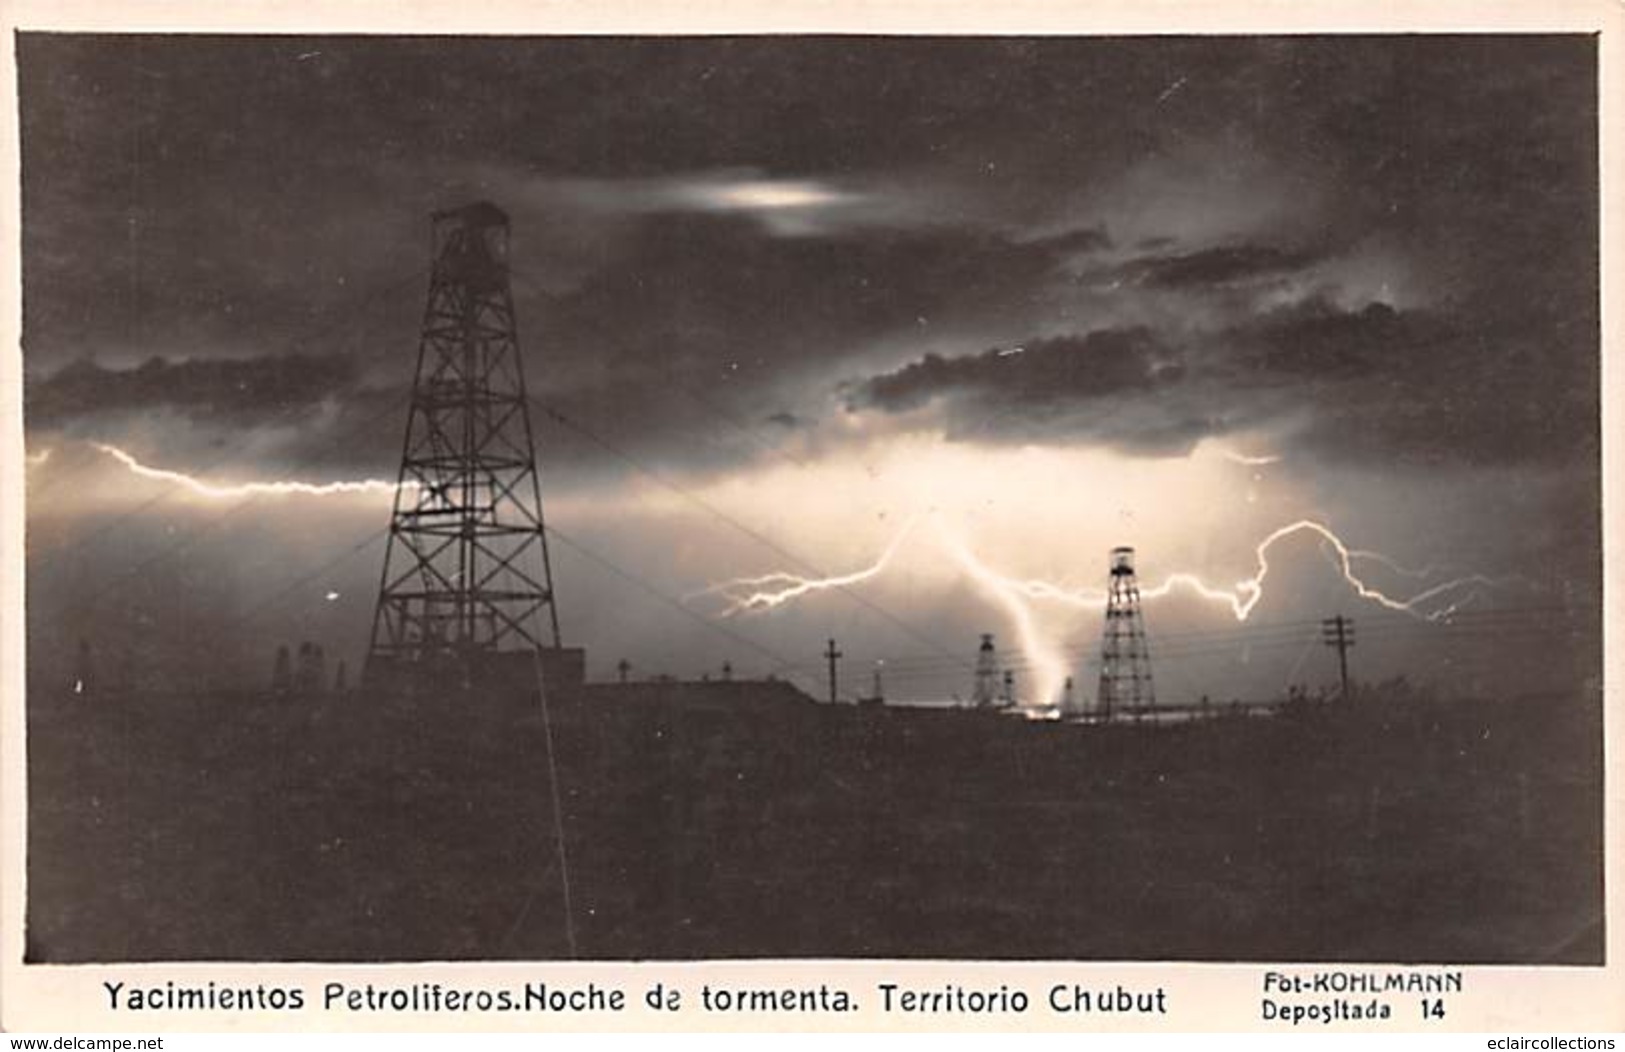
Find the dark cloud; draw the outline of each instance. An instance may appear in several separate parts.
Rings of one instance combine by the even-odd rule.
[[[939,403],[946,436],[957,441],[1093,440],[1139,454],[1158,455],[1186,451],[1195,441],[1223,427],[1177,393],[1187,369],[1172,350],[1147,328],[1133,328],[1027,340],[1023,344],[961,356],[927,355],[896,370],[848,385],[846,402],[850,411],[877,410],[886,413],[906,413]]]
[[[1581,322],[1556,328],[1528,321],[1518,327],[1434,309],[1399,310],[1379,302],[1345,308],[1320,295],[1288,306],[1265,311],[1220,330],[1194,337],[1188,353],[1199,356],[1200,398],[1214,411],[1291,424],[1293,445],[1320,462],[1435,466],[1588,463],[1598,455],[1598,386],[1586,356],[1594,353],[1598,336]]]
[[[893,372],[867,379],[855,387],[848,402],[852,408],[878,408],[891,413],[916,409],[943,395],[971,397],[990,403],[1037,404],[1083,400],[1126,391],[1145,390],[1176,381],[1184,371],[1146,329],[1122,331],[1109,330],[1028,341],[1022,345],[985,351],[976,355],[949,357],[930,354]]]
[[[1597,333],[1532,326],[1516,329],[1424,312],[1398,312],[1377,304],[1345,313],[1319,303],[1265,317],[1251,332],[1233,333],[1253,354],[1254,377],[1295,391],[1312,415],[1297,440],[1320,461],[1429,466],[1530,464],[1595,464],[1600,451],[1598,386],[1585,368],[1571,364],[1596,343]]]
[[[1099,442],[1139,455],[1181,454],[1202,438],[1251,427],[1278,431],[1299,451],[1323,463],[1439,466],[1588,463],[1599,454],[1597,388],[1584,377],[1553,369],[1596,338],[1579,328],[1548,344],[1549,330],[1534,326],[1518,331],[1462,322],[1430,311],[1400,311],[1379,302],[1346,309],[1323,297],[1259,313],[1222,329],[1188,333],[1179,341],[1140,327],[1043,340],[962,356],[927,355],[898,369],[864,379],[847,389],[850,410],[907,413],[938,406],[937,427],[955,440]]]
[[[1584,471],[1598,459],[1599,437],[1595,404],[1562,394],[1526,399],[1487,398],[1472,385],[1407,389],[1401,384],[1384,384],[1359,391],[1360,399],[1317,402],[1315,418],[1298,437],[1300,448],[1323,464],[1389,464],[1393,469],[1523,465],[1572,466]],[[1538,371],[1523,371],[1524,380],[1538,383]]]
[[[1092,253],[1112,248],[1114,243],[1104,225],[1074,229],[1042,240],[1037,243],[1059,254],[1081,254]]]
[[[1077,235],[1020,242],[992,231],[948,226],[813,235],[791,239],[766,238],[751,219],[706,214],[669,214],[646,217],[620,241],[616,254],[574,288],[538,306],[540,320],[532,329],[539,354],[555,364],[584,363],[578,375],[610,381],[645,378],[649,397],[662,397],[665,378],[676,374],[690,382],[745,384],[808,368],[828,374],[832,365],[889,335],[916,331],[922,324],[949,331],[958,323],[1019,317],[1029,299],[1043,289],[1078,243]]]
[[[1133,259],[1115,268],[1114,273],[1120,280],[1156,288],[1179,289],[1219,285],[1268,277],[1298,270],[1316,261],[1316,255],[1305,251],[1291,251],[1267,245],[1226,245],[1185,253],[1148,256]]]
[[[1324,445],[1324,456],[1389,456],[1396,445],[1424,446],[1429,406],[1471,407],[1435,454],[1479,463],[1536,449],[1585,450],[1583,409],[1596,404],[1596,40],[1581,36],[1110,38],[332,38],[21,34],[18,45],[22,129],[24,338],[31,374],[30,427],[156,397],[147,382],[121,397],[107,378],[56,379],[51,371],[76,359],[354,357],[357,375],[322,378],[336,410],[300,442],[338,441],[388,460],[394,427],[375,438],[355,433],[405,391],[421,308],[425,213],[474,193],[495,197],[515,216],[518,310],[532,388],[629,448],[723,464],[753,443],[694,438],[709,410],[680,392],[696,391],[748,431],[781,410],[813,428],[835,379],[895,362],[896,405],[937,383],[962,434],[1000,435],[1010,417],[1065,442],[1099,434],[1071,411],[1105,389],[1188,432],[1285,415],[1291,391],[1303,411],[1366,422]],[[1146,362],[1104,353],[1082,376],[1071,355],[1030,343],[1025,366],[958,353],[1010,334],[1135,331],[1184,369],[1142,384]],[[265,405],[200,380],[161,403],[219,426],[256,426]],[[1078,283],[1079,272],[1123,279],[1112,293]],[[586,452],[563,438],[551,452]]]
[[[1244,401],[1265,388],[1293,394],[1279,412],[1307,417],[1293,441],[1320,462],[1423,466],[1594,463],[1599,451],[1598,385],[1583,361],[1596,347],[1597,334],[1577,325],[1558,329],[1527,323],[1520,327],[1426,310],[1400,311],[1378,303],[1345,311],[1321,298],[1265,314],[1220,336],[1231,352],[1226,382],[1214,384],[1213,399]]]
[[[25,387],[25,406],[30,426],[55,427],[83,418],[151,408],[177,408],[192,416],[226,419],[249,427],[276,415],[303,408],[340,396],[356,383],[356,363],[348,357],[315,357],[292,354],[250,359],[194,359],[172,362],[158,356],[130,369],[107,368],[90,361],[77,362]]]
[[[1402,314],[1384,303],[1371,303],[1353,310],[1344,310],[1321,296],[1267,312],[1231,329],[1226,335],[1238,343],[1243,353],[1236,365],[1260,383],[1330,380],[1413,369],[1421,355],[1450,336],[1449,330],[1436,318],[1411,312]]]

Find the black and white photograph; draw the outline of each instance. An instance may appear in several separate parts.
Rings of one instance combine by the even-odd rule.
[[[1581,32],[1198,34],[546,33],[512,35],[27,30],[14,34],[19,146],[23,549],[26,764],[26,963],[608,961],[1346,962],[1599,967],[1606,964],[1599,37]]]

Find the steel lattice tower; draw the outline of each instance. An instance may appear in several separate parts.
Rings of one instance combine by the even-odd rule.
[[[432,216],[432,270],[395,499],[366,669],[368,679],[411,668],[414,680],[471,682],[483,662],[499,651],[532,652],[561,645],[531,428],[517,337],[508,263],[509,217],[493,204],[478,203]]]
[[[1110,580],[1103,632],[1101,673],[1096,707],[1102,719],[1109,721],[1119,712],[1126,710],[1136,718],[1155,705],[1150,660],[1133,561],[1134,550],[1128,547],[1117,547],[1111,553]]]

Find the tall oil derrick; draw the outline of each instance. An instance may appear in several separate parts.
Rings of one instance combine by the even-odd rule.
[[[1133,559],[1134,549],[1119,546],[1111,551],[1110,579],[1103,631],[1102,658],[1097,707],[1101,719],[1108,721],[1125,712],[1137,719],[1155,705],[1151,667]]]
[[[498,659],[505,653],[533,657],[560,652],[560,637],[508,267],[509,220],[497,206],[482,202],[432,215],[432,268],[399,475],[365,675],[370,684],[403,676],[414,682],[470,684],[504,665],[514,680],[534,665]]]

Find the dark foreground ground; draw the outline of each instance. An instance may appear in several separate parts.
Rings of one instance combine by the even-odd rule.
[[[1354,708],[1159,727],[1037,724],[967,712],[877,711],[816,705],[779,684],[599,689],[553,708],[578,953],[591,958],[861,957],[1600,963],[1603,951],[1601,716],[1596,701],[1429,704],[1374,700]],[[565,957],[567,948],[541,723],[533,711],[492,711],[477,698],[414,706],[352,697],[302,704],[247,697],[35,697],[30,700],[28,957],[36,961],[228,959],[363,960]]]

